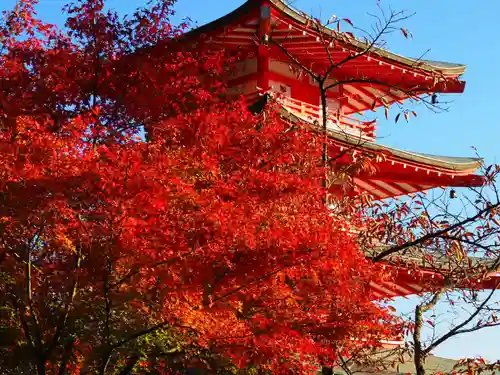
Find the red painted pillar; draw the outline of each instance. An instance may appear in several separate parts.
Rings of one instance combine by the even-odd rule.
[[[269,51],[268,42],[270,37],[271,29],[271,5],[267,2],[263,2],[260,9],[260,32],[259,30],[260,43],[258,49],[258,87],[263,90],[268,90],[270,85],[269,84],[270,55]]]

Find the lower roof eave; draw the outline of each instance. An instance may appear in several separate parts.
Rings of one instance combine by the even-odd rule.
[[[395,160],[418,166],[425,166],[438,171],[455,175],[465,182],[466,180],[474,186],[479,186],[484,184],[484,177],[477,175],[473,175],[483,164],[483,159],[479,158],[443,156],[412,152],[381,145],[369,140],[360,138],[343,132],[331,130],[329,136],[339,142],[349,147],[366,151],[370,151],[382,154],[389,160]],[[282,107],[282,116],[286,119],[293,122],[302,122],[304,121]]]

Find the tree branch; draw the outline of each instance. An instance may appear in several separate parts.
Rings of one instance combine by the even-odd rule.
[[[476,309],[469,317],[460,324],[453,328],[448,332],[432,343],[423,351],[425,355],[429,354],[432,350],[450,338],[461,333],[469,332],[481,329],[488,326],[481,326],[474,329],[460,330],[473,321],[476,316],[485,308],[486,304],[490,301],[497,289],[500,285],[500,279],[495,285],[495,286],[488,295],[488,296]]]
[[[430,233],[412,241],[407,242],[403,244],[395,246],[383,251],[371,259],[375,262],[378,262],[391,255],[406,249],[420,244],[427,241],[443,235],[456,229],[466,224],[473,222],[478,219],[485,214],[498,207],[500,207],[500,202],[498,202],[481,210],[474,215],[454,224],[442,229],[435,232]]]

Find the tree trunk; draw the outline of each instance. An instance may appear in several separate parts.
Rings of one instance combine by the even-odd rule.
[[[423,316],[422,305],[417,305],[415,312],[415,329],[413,335],[415,355],[414,356],[414,363],[417,375],[425,375],[425,370],[424,366],[425,356],[423,352],[422,344],[421,339],[421,334],[423,323]]]
[[[323,166],[324,170],[325,168],[323,185],[325,189],[328,189],[328,138],[327,127],[328,117],[327,102],[326,91],[323,87],[325,83],[321,82],[320,85],[321,112],[322,118],[322,129],[324,138],[323,143],[322,158]],[[328,190],[325,193],[325,204],[328,205],[329,198]]]
[[[45,375],[46,373],[46,364],[45,359],[40,359],[37,363],[36,367],[37,369],[37,374],[40,375]]]

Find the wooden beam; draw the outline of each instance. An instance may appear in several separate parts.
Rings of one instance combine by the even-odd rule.
[[[266,1],[261,4],[260,11],[259,40],[258,53],[258,87],[263,90],[268,90],[270,85],[269,80],[270,62],[270,58],[268,45],[271,31],[271,25],[272,21],[271,17],[271,8],[269,3]]]
[[[415,172],[413,168],[408,168],[408,172],[404,173],[398,173],[395,171],[380,170],[373,175],[367,174],[358,176],[359,178],[376,179],[385,182],[390,182],[409,183],[413,185],[424,185],[436,187],[445,186],[480,186],[483,182],[484,177],[477,175],[470,175],[456,176],[453,178],[444,172],[443,171],[441,177],[434,171],[428,174],[424,170],[420,169],[419,171]],[[425,166],[421,166],[421,168],[425,168]]]

